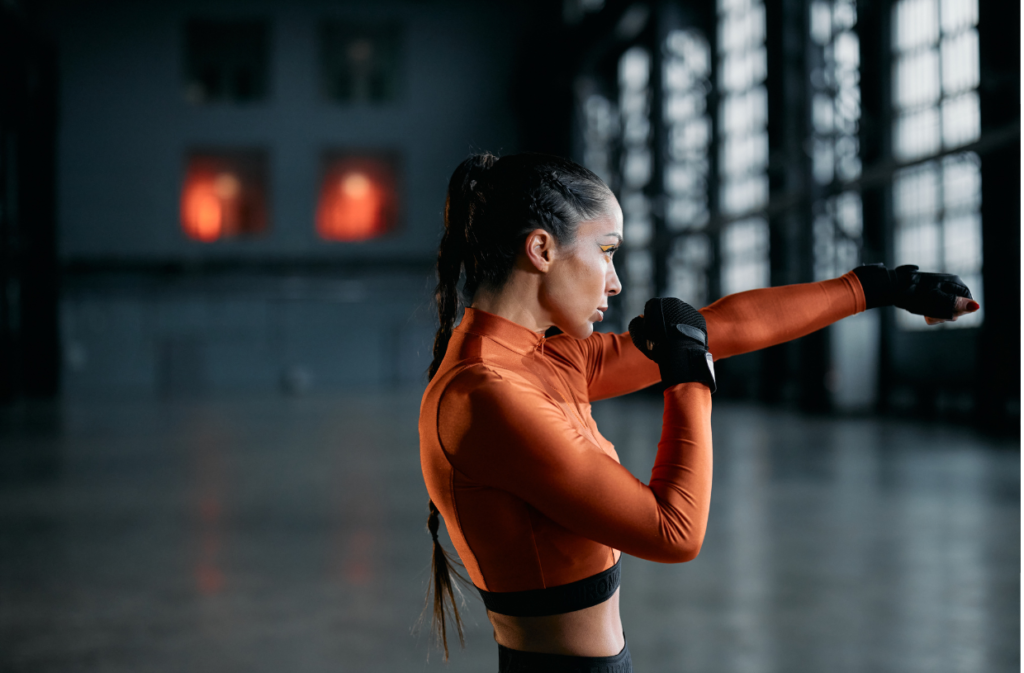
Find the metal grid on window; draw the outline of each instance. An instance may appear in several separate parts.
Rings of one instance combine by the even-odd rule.
[[[896,160],[914,161],[976,141],[980,136],[980,111],[977,90],[980,75],[977,31],[978,11],[977,0],[899,0],[893,7],[893,102],[894,108],[893,149]],[[971,289],[973,297],[982,304],[980,195],[980,160],[976,154],[964,151],[898,171],[893,186],[895,225],[895,260],[897,264],[916,264],[923,269],[957,273]],[[948,328],[976,327],[983,321],[983,309],[942,325]],[[921,317],[897,311],[897,324],[904,329],[921,329],[927,327]]]
[[[721,95],[719,113],[719,209],[726,218],[752,215],[724,224],[720,240],[721,291],[723,295],[769,285],[768,224],[766,217],[756,214],[767,205],[769,191],[768,176],[767,93],[764,85],[767,69],[765,8],[762,0],[718,0],[719,59],[718,84]]]
[[[711,243],[706,232],[709,219],[708,194],[708,178],[709,170],[708,149],[711,139],[711,121],[707,109],[707,96],[711,89],[711,50],[703,34],[695,29],[670,31],[663,45],[664,58],[662,72],[664,96],[663,118],[667,133],[666,159],[663,179],[666,227],[673,237],[667,260],[666,293],[700,307],[708,302],[707,274],[711,263]]]
[[[861,177],[858,133],[861,114],[860,82],[860,45],[856,30],[857,18],[856,3],[852,0],[817,0],[809,5],[809,26],[811,41],[817,47],[816,58],[811,74],[812,174],[819,185],[839,185]],[[848,190],[814,204],[813,247],[814,280],[834,278],[859,264],[862,232],[862,206],[860,194],[853,190]]]
[[[621,127],[620,202],[624,217],[625,271],[627,291],[623,295],[626,316],[641,314],[646,299],[656,294],[654,286],[654,263],[651,246],[654,234],[654,224],[650,198],[646,191],[653,175],[653,159],[651,143],[650,101],[651,55],[646,49],[636,46],[625,51],[619,59],[618,75]]]

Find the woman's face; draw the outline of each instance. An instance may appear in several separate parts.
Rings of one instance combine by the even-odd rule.
[[[577,226],[575,240],[558,249],[555,263],[551,267],[543,287],[541,302],[548,312],[553,324],[565,333],[583,340],[592,333],[594,323],[601,321],[608,307],[607,298],[620,292],[621,286],[613,262],[613,256],[622,243],[623,215],[617,200],[610,195],[604,215],[582,222]]]

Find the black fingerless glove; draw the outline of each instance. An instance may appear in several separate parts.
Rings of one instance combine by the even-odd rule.
[[[957,297],[973,298],[968,288],[957,275],[951,274],[920,272],[916,265],[904,265],[891,270],[880,264],[861,266],[853,269],[863,288],[868,309],[876,307],[893,305],[915,314],[936,318],[952,319]]]
[[[716,390],[716,385],[712,357],[707,348],[707,329],[704,317],[693,307],[676,298],[652,298],[646,303],[643,315],[635,318],[629,323],[629,331],[635,346],[648,357],[659,365],[663,383],[669,386],[685,382],[701,382],[707,385],[713,394]]]

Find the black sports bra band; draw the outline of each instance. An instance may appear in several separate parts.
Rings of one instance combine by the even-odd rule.
[[[583,609],[597,605],[609,599],[619,587],[621,558],[613,566],[597,574],[568,584],[541,589],[512,592],[491,592],[478,588],[485,606],[489,611],[504,615],[521,617],[554,615]]]

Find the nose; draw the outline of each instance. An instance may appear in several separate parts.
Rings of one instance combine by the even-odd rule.
[[[622,287],[620,282],[614,265],[610,265],[609,277],[606,283],[606,291],[607,295],[612,296],[619,294],[621,291]]]

